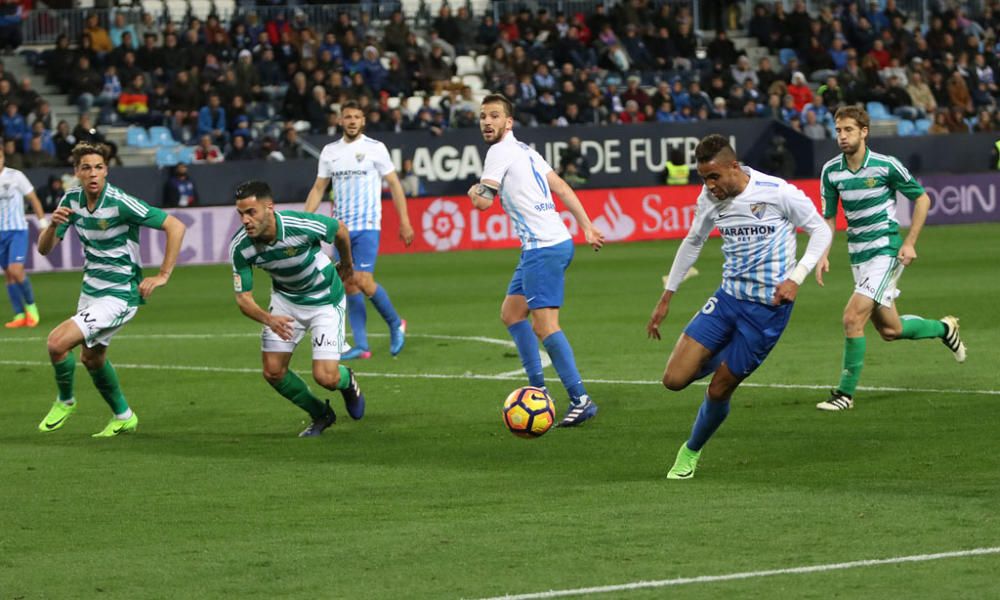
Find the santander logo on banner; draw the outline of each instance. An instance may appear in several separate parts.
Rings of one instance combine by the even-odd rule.
[[[613,192],[608,192],[608,201],[603,204],[603,213],[592,218],[593,225],[604,235],[606,240],[611,242],[625,240],[632,236],[636,228],[636,221],[623,211]]]

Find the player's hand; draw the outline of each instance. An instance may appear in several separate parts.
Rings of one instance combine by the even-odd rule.
[[[820,287],[824,287],[823,274],[829,271],[829,261],[827,257],[822,257],[817,264],[815,268],[815,277],[817,282]]]
[[[168,282],[169,278],[168,276],[161,274],[157,274],[157,275],[149,277],[143,279],[139,286],[139,291],[143,299],[148,299],[156,288],[164,285]]]
[[[43,217],[39,219],[38,219],[37,223],[40,231],[48,228],[50,224],[49,220],[47,218]]]
[[[293,328],[294,318],[287,316],[270,314],[266,325],[283,340],[288,341],[292,339],[294,332],[294,326]]]
[[[401,223],[399,233],[400,239],[404,242],[405,246],[409,246],[412,244],[414,237],[414,231],[412,226],[408,223],[402,225]]]
[[[776,288],[774,297],[771,303],[775,306],[794,302],[796,298],[799,285],[789,278],[779,284]]]
[[[661,298],[656,305],[653,310],[647,326],[647,334],[650,339],[661,340],[659,326],[666,317],[669,311],[669,302]]]
[[[72,211],[69,207],[61,206],[56,209],[52,214],[52,222],[58,225],[64,224],[69,222],[70,216],[72,215]]]
[[[897,257],[904,266],[908,266],[911,262],[917,258],[917,254],[913,245],[904,243],[900,249]]]
[[[600,250],[604,243],[604,236],[597,228],[591,225],[584,229],[584,233],[587,243],[591,245],[595,252]]]
[[[342,282],[346,283],[350,281],[353,276],[353,264],[349,262],[347,263],[341,261],[337,263],[336,268],[339,276]]]

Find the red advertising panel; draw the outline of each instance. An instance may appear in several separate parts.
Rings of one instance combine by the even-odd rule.
[[[388,253],[466,250],[471,249],[518,247],[519,241],[510,222],[497,201],[486,211],[475,210],[466,196],[448,196],[408,200],[409,217],[415,230],[415,240],[410,248],[406,248],[398,237],[398,217],[390,201],[383,204],[383,222],[380,252]],[[695,203],[701,185],[585,190],[576,192],[591,219],[604,234],[608,242],[627,242],[645,240],[682,238],[688,230],[694,216]],[[796,180],[796,185],[806,193],[820,210],[819,180]],[[578,244],[584,241],[571,214],[563,208],[560,214]],[[837,229],[843,229],[845,225],[841,221]]]

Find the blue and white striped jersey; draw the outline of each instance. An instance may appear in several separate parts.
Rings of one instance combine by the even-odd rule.
[[[501,204],[511,221],[524,250],[528,250],[552,246],[568,240],[571,236],[553,202],[546,176],[552,169],[541,155],[528,145],[517,140],[512,132],[508,132],[501,141],[492,145],[486,155],[481,181],[494,181],[500,184],[499,193]]]
[[[811,200],[798,188],[779,178],[767,175],[747,167],[742,168],[751,177],[744,191],[735,197],[720,202],[704,186],[698,198],[696,216],[675,261],[666,289],[675,291],[713,229],[717,227],[722,236],[724,260],[722,290],[736,298],[771,305],[777,285],[788,278],[796,265],[796,226],[805,229],[811,236],[810,244],[800,262],[809,270],[814,268],[833,235]],[[688,265],[682,254],[695,252]]]
[[[28,226],[25,216],[24,199],[26,195],[32,192],[34,188],[26,177],[21,171],[5,166],[0,172],[0,231],[26,230]]]
[[[325,146],[320,154],[317,177],[331,180],[331,198],[334,204],[334,216],[352,232],[367,230],[381,230],[381,218],[382,178],[396,170],[387,149],[384,144],[365,135],[361,136],[349,144],[342,138]]]

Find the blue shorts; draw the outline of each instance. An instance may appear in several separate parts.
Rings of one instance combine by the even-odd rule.
[[[730,371],[738,377],[745,378],[760,366],[777,342],[788,323],[791,315],[793,304],[785,304],[777,306],[766,305],[751,301],[739,300],[719,289],[692,319],[683,332],[706,347],[727,364]]]
[[[5,269],[11,264],[22,264],[26,261],[29,244],[28,229],[23,230],[8,230],[0,231],[0,267]]]
[[[571,239],[554,246],[522,251],[520,259],[507,290],[507,295],[522,295],[526,297],[529,309],[550,308],[558,308],[563,304],[565,272],[572,261],[575,249]]]
[[[374,272],[380,241],[380,230],[362,230],[364,231],[351,232],[350,236],[353,265],[353,270],[371,273]],[[335,250],[335,255],[339,261],[339,256]]]

